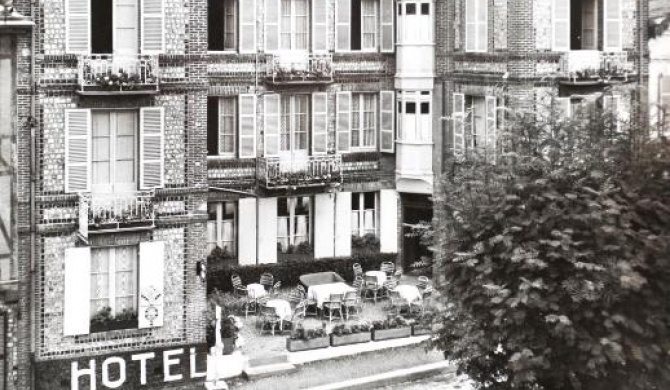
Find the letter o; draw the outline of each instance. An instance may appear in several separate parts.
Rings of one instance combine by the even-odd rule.
[[[102,365],[102,381],[103,385],[110,389],[114,389],[119,388],[125,383],[126,379],[126,367],[125,360],[119,357],[110,357],[105,360]],[[118,363],[119,369],[119,378],[114,381],[110,381],[109,376],[109,365]]]

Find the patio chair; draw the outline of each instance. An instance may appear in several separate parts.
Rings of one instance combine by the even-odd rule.
[[[365,281],[363,293],[363,300],[372,299],[376,305],[378,294],[382,290],[383,286],[378,285],[376,276],[372,276],[366,275],[365,277]],[[372,298],[369,296],[372,295]]]
[[[393,275],[395,271],[395,267],[394,263],[390,262],[382,262],[380,269],[380,271],[384,272],[387,274],[387,278],[388,277]]]
[[[271,287],[270,291],[270,295],[277,296],[281,287],[281,281],[278,281]]]
[[[233,287],[233,292],[234,296],[247,296],[248,292],[246,287],[242,282],[240,277],[238,274],[234,274],[231,276],[231,280]]]
[[[343,301],[344,314],[347,321],[353,318],[360,319],[360,315],[362,311],[362,305],[359,295],[354,291],[350,291],[345,294]]]
[[[364,285],[364,281],[362,276],[357,276],[354,280],[353,284],[352,285],[356,290],[358,295],[361,296],[363,289]]]
[[[382,294],[385,298],[389,296],[389,292],[394,289],[398,286],[398,281],[394,279],[387,279],[383,284]]]
[[[304,287],[300,284],[297,285],[296,290],[300,292],[303,297],[305,298],[307,297],[307,293]]]
[[[394,273],[392,277],[390,278],[394,279],[399,282],[402,278],[402,271],[401,269],[397,269]]]
[[[291,290],[288,296],[288,300],[292,305],[297,307],[299,304],[305,301],[304,297],[298,289],[295,289]]]
[[[262,313],[264,308],[266,308],[267,303],[270,299],[267,295],[256,299],[255,308],[255,314],[259,314],[256,320],[256,327],[258,327],[262,320]]]
[[[432,297],[433,290],[433,286],[432,285],[428,285],[422,292],[422,298],[424,302],[429,301]]]
[[[361,266],[360,263],[354,263],[353,266],[354,275],[354,279],[358,277],[363,277],[363,271]]]
[[[409,314],[412,314],[414,311],[414,309],[418,310],[421,316],[422,315],[424,311],[424,300],[414,300],[416,301],[409,302]]]
[[[426,289],[430,283],[430,280],[425,276],[420,276],[417,281],[416,284],[420,291],[422,291]]]
[[[263,273],[261,276],[260,280],[260,284],[264,286],[266,290],[267,290],[271,291],[274,283],[274,277],[272,274],[268,273]]]
[[[304,301],[301,301],[295,308],[292,316],[290,321],[292,325],[297,320],[304,320],[306,313],[306,305]]]
[[[276,326],[280,323],[281,319],[276,313],[275,309],[272,307],[262,306],[261,309],[260,321],[261,327],[261,334],[265,331],[267,324],[271,333],[274,337],[275,331]]]
[[[389,293],[389,304],[388,308],[389,312],[396,315],[400,315],[404,307],[409,307],[408,302],[403,298],[401,296],[397,291],[391,290]]]
[[[327,310],[328,314],[329,322],[332,322],[334,312],[339,312],[339,317],[341,321],[344,317],[343,316],[343,294],[330,294],[328,301],[323,302],[323,306],[324,316]]]

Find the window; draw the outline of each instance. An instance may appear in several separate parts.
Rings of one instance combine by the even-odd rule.
[[[471,133],[471,145],[474,149],[485,145],[485,98],[478,96],[466,96],[466,122],[469,122]]]
[[[571,0],[570,4],[571,10],[570,50],[597,50],[597,0]]]
[[[278,249],[283,253],[292,253],[296,247],[301,246],[308,245],[310,241],[310,222],[311,206],[309,197],[291,197],[287,198],[279,198],[277,205],[277,231]]]
[[[421,14],[424,15],[430,15],[430,4],[428,3],[422,3],[421,6]]]
[[[670,76],[661,76],[659,80],[659,121],[661,128],[661,132],[666,132],[670,130]]]
[[[410,142],[432,142],[432,128],[431,101],[432,97],[430,91],[404,91],[398,94],[399,111],[398,112],[398,131],[400,140]]]
[[[495,157],[495,152],[497,133],[497,100],[495,96],[477,96],[465,95],[461,93],[454,93],[452,101],[453,109],[451,116],[452,120],[453,149],[455,155],[460,156],[465,152],[466,148],[486,148],[494,150],[490,157]]]
[[[307,150],[310,123],[309,116],[309,107],[310,95],[286,95],[281,97],[281,117],[280,140],[280,151],[290,151]]]
[[[308,50],[310,41],[310,4],[309,0],[281,0],[281,43],[280,48],[283,50]]]
[[[10,224],[13,206],[11,201],[12,185],[12,175],[10,170],[12,159],[12,141],[14,131],[12,127],[12,99],[13,95],[12,58],[10,54],[10,36],[0,36],[0,189],[0,236],[0,282],[16,279],[16,264],[12,255],[12,248],[13,230]],[[0,348],[0,356],[4,350]],[[0,317],[0,321],[4,318]]]
[[[237,99],[234,97],[208,97],[207,128],[207,139],[208,155],[213,156],[234,157],[236,149],[237,121]]]
[[[372,51],[377,49],[377,38],[378,0],[352,0],[351,31],[351,49],[355,50]]]
[[[352,148],[374,148],[376,144],[376,125],[377,95],[370,93],[362,93],[358,94],[353,94],[351,141]]]
[[[92,115],[92,192],[102,194],[119,193],[136,191],[138,187],[137,180],[138,121],[138,114],[134,111],[103,111],[93,110]]]
[[[488,19],[487,15],[488,9],[487,10],[488,0],[471,0],[466,2],[466,51],[475,52],[483,52],[487,51],[488,29],[487,23]]]
[[[236,223],[237,207],[236,202],[217,202],[208,204],[208,220],[207,227],[208,247],[207,251],[210,252],[217,247],[223,250],[224,253],[232,256],[236,256]]]
[[[91,34],[91,52],[94,54],[134,54],[138,53],[139,21],[138,14],[139,0],[95,0],[90,2],[91,8],[91,26],[95,29]]]
[[[105,248],[95,248],[91,250],[90,287],[90,309],[92,332],[96,330],[95,325],[105,319],[105,311],[112,318],[116,318],[115,324],[107,323],[107,329],[99,329],[98,331],[137,327],[138,275],[138,246],[120,246]]]
[[[621,51],[622,45],[622,0],[606,0],[602,1],[594,0],[552,0],[553,36],[553,50],[557,51],[578,50],[590,50]]]
[[[377,219],[378,200],[376,192],[367,192],[363,193],[352,193],[352,236],[363,236],[370,234],[378,236]]]
[[[237,0],[208,0],[208,50],[213,51],[233,51],[237,50]]]

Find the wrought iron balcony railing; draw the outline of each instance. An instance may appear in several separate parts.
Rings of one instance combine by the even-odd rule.
[[[293,187],[315,187],[331,185],[339,185],[342,181],[342,160],[341,155],[326,155],[322,156],[311,156],[299,159],[283,159],[279,157],[259,158],[257,166],[257,175],[260,185],[270,189],[279,189]]]
[[[561,77],[574,82],[581,81],[599,81],[610,80],[614,78],[627,78],[633,71],[632,65],[629,61],[627,52],[607,53],[596,50],[574,50],[563,53],[559,64]]]
[[[287,51],[282,53],[267,55],[267,64],[266,79],[269,83],[276,84],[294,84],[333,83],[333,64],[332,55],[328,54],[309,54],[306,52]]]
[[[139,55],[88,55],[80,57],[78,62],[79,84],[81,93],[154,93],[158,90],[159,80],[159,65],[157,56]]]
[[[150,228],[154,226],[155,214],[153,199],[155,194],[151,191],[137,191],[136,192],[109,194],[81,194],[79,209],[79,231],[83,236],[87,236],[89,232],[98,231],[120,230],[144,228]]]

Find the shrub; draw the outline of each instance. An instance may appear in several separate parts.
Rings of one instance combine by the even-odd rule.
[[[322,323],[321,328],[313,328],[305,329],[303,323],[299,322],[291,332],[290,339],[295,340],[311,340],[311,339],[327,337],[326,324],[325,322]]]
[[[346,280],[353,281],[354,276],[352,265],[359,262],[364,270],[379,269],[382,262],[387,261],[395,262],[397,254],[374,254],[363,256],[354,256],[350,258],[339,258],[297,262],[291,261],[284,263],[255,265],[251,266],[228,266],[207,273],[208,284],[207,288],[209,292],[217,290],[225,292],[232,292],[231,274],[239,274],[244,284],[259,282],[261,274],[267,272],[273,274],[275,281],[281,281],[283,286],[294,286],[298,284],[300,276],[305,274],[330,271],[336,272]]]

